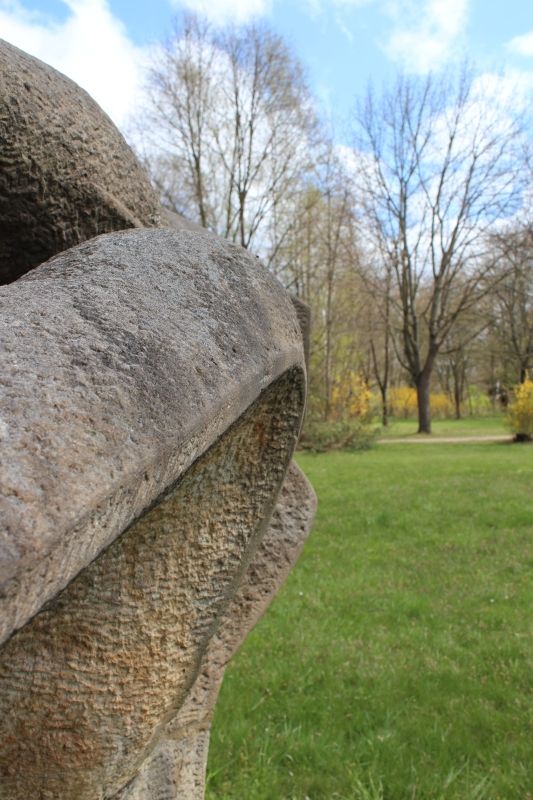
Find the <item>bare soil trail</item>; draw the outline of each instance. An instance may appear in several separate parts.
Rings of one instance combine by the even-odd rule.
[[[490,443],[504,442],[508,443],[512,442],[512,435],[491,435],[452,437],[441,437],[424,434],[414,434],[407,437],[389,438],[383,438],[378,440],[378,444],[420,444],[424,445],[441,444],[481,443],[483,442]]]

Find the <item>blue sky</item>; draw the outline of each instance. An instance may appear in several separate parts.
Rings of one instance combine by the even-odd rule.
[[[118,124],[124,127],[140,96],[143,70],[152,47],[168,33],[174,16],[184,7],[206,13],[217,23],[246,21],[264,19],[288,40],[306,67],[309,81],[324,111],[340,123],[348,116],[356,96],[363,92],[370,78],[379,84],[392,79],[398,68],[417,74],[441,68],[467,56],[488,76],[499,71],[529,93],[533,88],[533,2],[529,0],[148,0],[0,0],[0,37],[36,55],[72,77],[96,98]]]

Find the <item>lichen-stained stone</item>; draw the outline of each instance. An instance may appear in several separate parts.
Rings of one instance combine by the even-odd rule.
[[[0,283],[16,282],[0,288],[0,800],[194,800],[202,798],[210,723],[225,665],[287,575],[311,526],[315,496],[294,464],[286,472],[299,431],[305,399],[308,309],[292,299],[253,256],[161,208],[139,164],[110,120],[78,86],[39,61],[0,41]]]
[[[211,722],[226,665],[273,598],[288,575],[300,553],[311,526],[316,508],[316,497],[307,480],[296,464],[291,463],[268,527],[242,579],[237,592],[224,612],[216,633],[210,641],[204,654],[196,679],[181,708],[162,730],[159,739],[143,763],[139,773],[112,800],[201,800],[204,796],[204,783]]]
[[[165,723],[179,710],[196,676],[206,646],[259,541],[269,516],[291,454],[300,411],[301,387],[292,369],[269,385],[235,424],[191,467],[165,499],[136,522],[0,649],[0,799],[11,800],[70,798],[93,800],[108,798],[128,782],[163,735]],[[263,565],[258,585],[249,587],[258,601],[265,592],[273,592],[272,578],[287,562],[282,546],[295,535],[285,525],[277,550]],[[241,609],[231,611],[231,625],[243,626]],[[158,793],[141,796],[158,798]]]
[[[57,253],[101,233],[136,227],[154,227],[161,223],[159,202],[144,171],[117,128],[89,95],[71,80],[37,59],[0,40],[0,283],[8,283]]]
[[[61,254],[9,286],[0,288],[0,441],[2,464],[0,483],[0,643],[20,627],[179,479],[192,462],[229,428],[271,383],[290,370],[298,396],[297,411],[286,410],[292,420],[292,446],[297,439],[305,392],[305,373],[301,335],[289,296],[256,259],[238,247],[203,233],[138,230],[104,235]]]

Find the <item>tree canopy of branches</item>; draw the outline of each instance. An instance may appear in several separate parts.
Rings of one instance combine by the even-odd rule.
[[[332,400],[335,389],[346,382],[350,373],[360,368],[360,354],[357,319],[360,308],[358,272],[354,268],[357,257],[357,242],[353,203],[346,177],[330,143],[322,150],[320,163],[316,165],[314,180],[297,199],[292,208],[292,228],[278,254],[277,265],[282,279],[289,289],[310,306],[313,322],[312,335],[310,389],[310,413],[328,422],[334,412]]]
[[[285,285],[309,304],[313,314],[309,410],[316,419],[335,420],[343,416],[342,403],[361,386],[372,386],[380,396],[382,423],[389,421],[389,387],[406,380],[417,389],[419,431],[430,432],[430,383],[434,373],[454,403],[459,417],[471,379],[489,388],[524,376],[531,367],[531,227],[517,223],[524,185],[532,173],[520,158],[523,137],[519,121],[494,96],[487,102],[487,88],[469,68],[443,77],[411,78],[402,76],[379,96],[371,90],[357,108],[354,144],[349,161],[320,125],[301,65],[284,41],[263,24],[218,29],[195,15],[183,15],[166,44],[159,49],[148,74],[147,102],[138,115],[136,142],[165,207],[256,252]]]
[[[186,15],[158,56],[149,73],[148,104],[142,119],[145,157],[154,182],[167,207],[246,247],[252,246],[268,260],[273,258],[291,220],[284,210],[310,165],[315,122],[313,107],[301,66],[280,37],[262,25],[217,30],[196,16]]]
[[[354,142],[358,159],[357,185],[363,232],[372,244],[373,260],[381,263],[381,284],[390,272],[393,286],[391,320],[396,320],[397,354],[417,391],[419,432],[431,432],[429,400],[430,380],[435,363],[459,317],[476,306],[493,285],[487,278],[486,255],[488,231],[515,213],[524,199],[520,157],[521,127],[516,117],[503,112],[501,105],[487,102],[482,94],[483,88],[471,70],[463,68],[459,74],[437,78],[433,74],[423,79],[402,76],[378,98],[371,88],[357,110]]]
[[[492,334],[496,341],[502,362],[506,365],[506,374],[501,376],[505,383],[524,382],[533,366],[533,228],[530,224],[493,237],[494,255],[491,271],[496,279],[494,288],[490,300]]]

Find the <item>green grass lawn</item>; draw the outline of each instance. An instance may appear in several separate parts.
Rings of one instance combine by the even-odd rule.
[[[421,447],[406,444],[359,453],[304,454],[297,458],[318,492],[319,510],[314,531],[295,570],[267,613],[228,668],[215,718],[208,769],[207,800],[531,800],[533,793],[532,617],[533,446],[492,444]]]
[[[506,424],[505,415],[499,414],[493,416],[467,417],[460,420],[452,419],[436,420],[432,421],[432,436],[437,437],[455,437],[512,435]],[[417,421],[413,419],[391,419],[388,428],[381,428],[380,438],[398,437],[416,437],[418,425]]]

